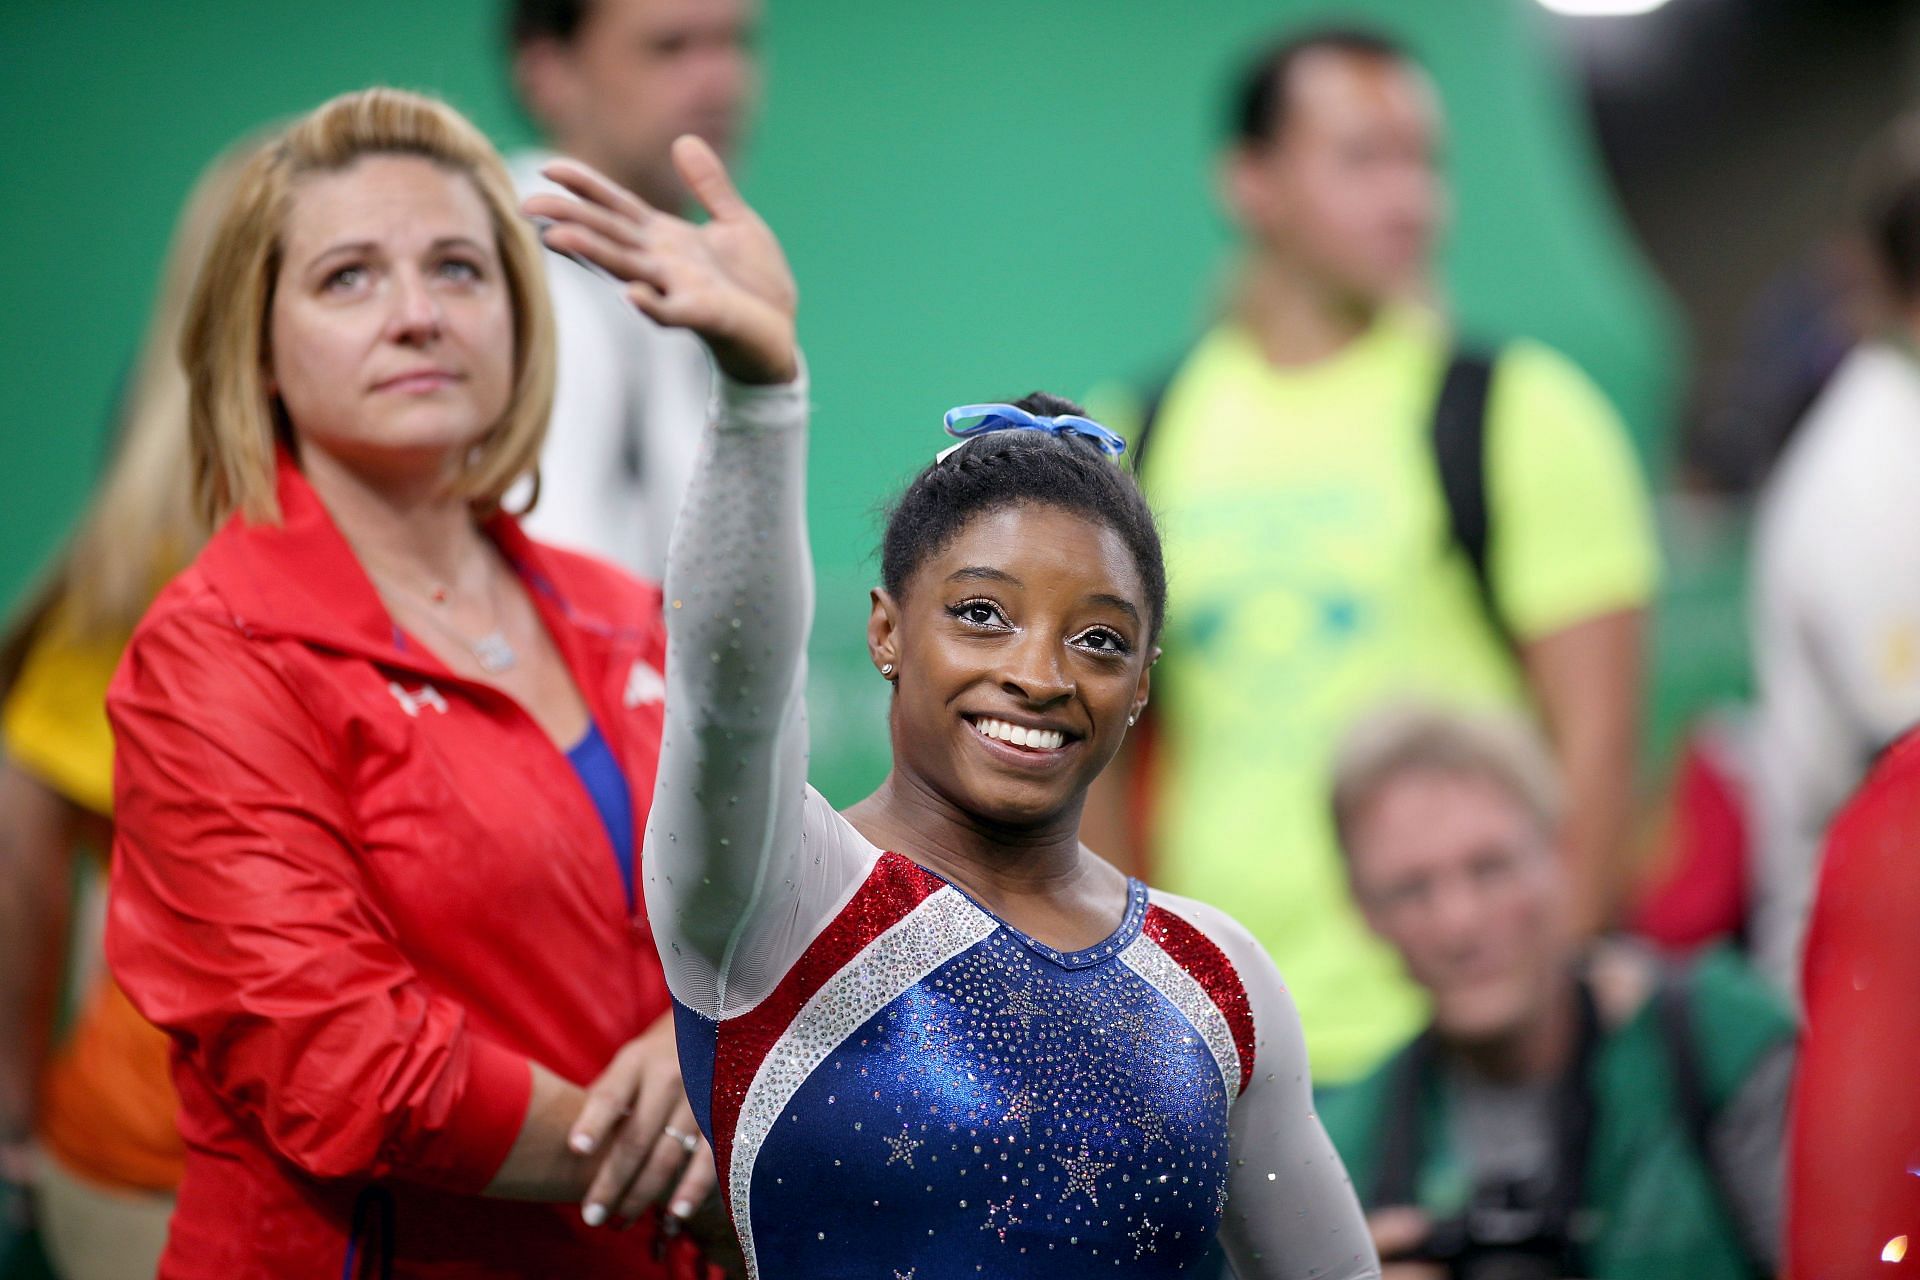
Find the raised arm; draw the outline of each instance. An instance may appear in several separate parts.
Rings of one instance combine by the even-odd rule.
[[[689,328],[708,345],[719,371],[712,418],[673,540],[667,572],[668,686],[662,753],[643,861],[649,915],[675,998],[698,1013],[715,1018],[764,996],[846,886],[854,864],[834,847],[842,833],[824,801],[806,792],[805,649],[811,613],[812,583],[804,516],[806,386],[794,339],[795,290],[778,241],[735,191],[715,155],[698,139],[682,138],[674,153],[683,178],[713,216],[699,227],[654,209],[582,166],[560,161],[547,174],[579,198],[534,197],[527,213],[552,220],[546,243],[591,260],[624,283],[631,303],[660,324]]]

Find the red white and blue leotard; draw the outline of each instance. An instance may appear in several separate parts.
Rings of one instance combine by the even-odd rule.
[[[718,1160],[721,1188],[753,1273],[768,1280],[1143,1277],[1197,1273],[1217,1235],[1241,1280],[1336,1280],[1377,1275],[1377,1264],[1344,1170],[1312,1113],[1298,1018],[1268,957],[1221,912],[1131,883],[1125,917],[1105,941],[1063,954],[1013,929],[957,888],[902,855],[877,850],[805,783],[804,650],[811,596],[802,511],[805,387],[746,389],[725,384],[670,558],[667,726],[643,865],[650,917],[673,991],[686,1086]]]

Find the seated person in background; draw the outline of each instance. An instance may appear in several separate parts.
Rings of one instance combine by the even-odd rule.
[[[1781,1145],[1795,1029],[1771,991],[1728,953],[1715,952],[1686,970],[1664,971],[1650,956],[1613,943],[1584,951],[1569,923],[1569,872],[1557,838],[1560,802],[1546,750],[1517,722],[1401,707],[1369,719],[1347,737],[1336,764],[1332,812],[1357,904],[1432,1000],[1433,1022],[1371,1075],[1322,1100],[1322,1119],[1354,1178],[1390,1280],[1426,1276],[1737,1277],[1772,1274],[1780,1251]]]

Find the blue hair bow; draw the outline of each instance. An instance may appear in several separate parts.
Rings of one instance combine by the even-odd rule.
[[[1088,439],[1110,457],[1120,457],[1128,446],[1122,437],[1101,424],[1083,416],[1075,415],[1046,416],[1033,414],[1009,403],[960,405],[947,411],[944,417],[945,431],[961,441],[938,454],[936,461],[944,460],[974,437],[1006,430],[1037,430],[1058,436],[1075,435]]]

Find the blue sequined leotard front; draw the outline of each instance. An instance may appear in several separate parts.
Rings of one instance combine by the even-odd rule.
[[[709,1103],[701,1120],[713,1141],[742,1237],[766,1276],[911,1276],[918,1280],[991,1274],[1102,1275],[1150,1261],[1154,1274],[1180,1274],[1207,1255],[1228,1193],[1228,1105],[1254,1064],[1240,1059],[1252,1031],[1246,1000],[1223,954],[1133,882],[1125,921],[1107,941],[1079,953],[1061,954],[1004,925],[952,887],[904,859],[889,854],[768,1001],[720,1024],[682,1013],[683,1057],[691,1095]],[[1175,956],[1198,956],[1190,973]]]

